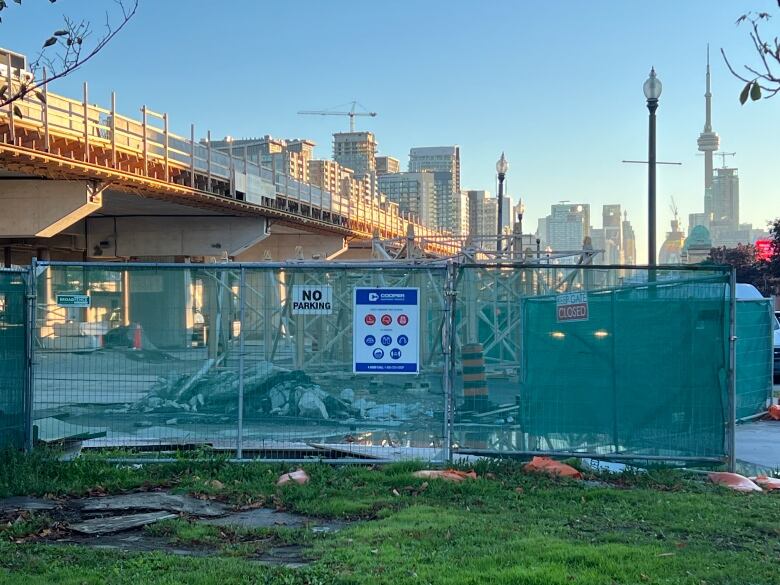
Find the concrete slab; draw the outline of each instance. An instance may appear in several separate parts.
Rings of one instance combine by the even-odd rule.
[[[108,511],[112,512],[134,510],[152,510],[185,513],[196,516],[207,517],[216,517],[223,516],[229,512],[228,507],[220,503],[201,500],[188,496],[161,492],[142,492],[113,496],[97,497],[80,501],[82,510],[91,512],[98,511]]]
[[[780,469],[780,421],[759,421],[737,425],[736,433],[736,452],[738,460],[762,467],[774,469]]]
[[[177,514],[166,512],[152,512],[150,513],[136,514],[121,516],[115,516],[104,518],[98,518],[87,520],[83,522],[69,525],[70,529],[79,533],[95,535],[100,534],[109,534],[133,529],[164,520],[177,518]]]
[[[52,510],[58,507],[57,502],[38,498],[23,496],[18,496],[0,499],[0,513],[12,511],[41,511]]]

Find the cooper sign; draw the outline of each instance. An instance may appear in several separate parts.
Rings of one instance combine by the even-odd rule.
[[[556,298],[557,322],[583,321],[587,321],[589,317],[587,293],[568,293],[559,295]]]

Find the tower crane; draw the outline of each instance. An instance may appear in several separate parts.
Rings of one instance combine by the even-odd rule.
[[[722,158],[722,168],[726,168],[725,160],[727,156],[735,156],[737,152],[721,152],[719,151],[714,153],[715,156],[718,156]]]
[[[366,109],[356,101],[352,101],[350,111],[322,110],[313,110],[297,111],[299,115],[345,116],[349,116],[349,124],[350,132],[355,132],[355,122],[354,118],[357,116],[374,117],[378,116],[376,112],[368,112],[370,111],[360,112],[356,111],[356,106],[360,106],[362,108]]]

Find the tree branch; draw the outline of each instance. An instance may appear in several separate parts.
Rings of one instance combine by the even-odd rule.
[[[47,65],[53,74],[47,78],[27,82],[20,78],[16,87],[7,87],[4,93],[0,94],[0,108],[23,98],[33,92],[38,92],[43,86],[72,73],[88,62],[96,55],[124,28],[137,12],[138,0],[132,0],[132,4],[126,5],[124,0],[114,0],[121,12],[121,19],[115,28],[111,26],[109,15],[106,12],[106,32],[88,53],[83,54],[84,42],[91,34],[90,23],[85,21],[76,22],[64,16],[65,28],[54,33],[44,44],[43,48],[30,66],[30,71],[34,74]],[[56,61],[51,59],[45,51],[51,46],[57,46],[63,51],[56,55]]]

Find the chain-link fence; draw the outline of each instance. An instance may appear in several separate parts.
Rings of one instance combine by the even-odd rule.
[[[83,447],[99,447],[166,456],[179,450],[209,447],[243,459],[321,459],[333,461],[421,459],[435,462],[482,454],[548,454],[686,461],[721,461],[733,454],[734,382],[730,271],[716,267],[644,268],[513,264],[471,265],[442,262],[324,263],[272,264],[40,264],[31,268],[36,274],[32,381],[33,410],[28,431],[37,442],[81,441]],[[757,360],[749,380],[741,388],[740,407],[753,408],[758,397],[747,398],[772,358],[758,335],[747,353]]]
[[[403,457],[443,460],[444,436],[443,357],[440,338],[444,322],[444,268],[421,266],[411,267],[353,268],[336,265],[247,267],[238,265],[90,266],[48,266],[38,279],[37,346],[35,377],[35,426],[39,439],[48,441],[71,437],[90,439],[87,444],[149,450],[209,446],[245,457],[297,459],[310,456],[331,459]],[[416,290],[419,320],[416,324],[419,334],[418,355],[397,361],[415,363],[414,375],[353,372],[353,291],[362,287],[372,290]],[[408,350],[389,335],[375,334],[372,351],[402,356]]]
[[[25,316],[26,272],[13,271],[2,269],[0,273],[0,446],[22,447],[24,443],[25,427],[25,357],[26,353]]]

